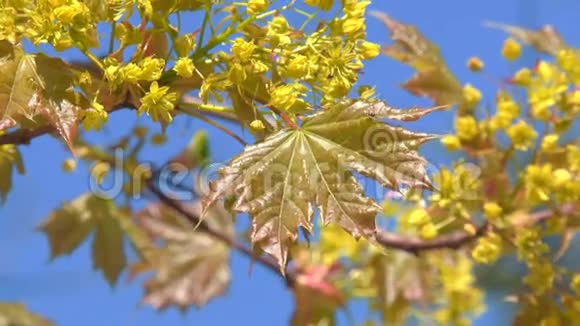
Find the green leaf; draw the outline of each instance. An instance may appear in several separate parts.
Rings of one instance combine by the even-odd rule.
[[[0,325],[13,326],[50,326],[54,325],[52,322],[45,318],[28,310],[25,305],[20,303],[16,303],[0,302]]]
[[[143,301],[158,309],[162,309],[171,305],[177,306],[184,311],[189,305],[203,306],[211,299],[225,293],[230,281],[229,258],[229,247],[214,237],[203,232],[194,230],[193,225],[184,219],[171,209],[161,204],[156,204],[149,207],[140,217],[141,226],[153,236],[162,241],[162,245],[150,254],[147,268],[140,266],[140,270],[145,269],[153,269],[155,273],[154,277],[147,281],[145,285],[146,293]],[[209,227],[230,236],[234,237],[234,232],[232,216],[222,207],[217,205],[210,208],[208,212],[209,216],[206,221]],[[195,204],[190,207],[194,214],[200,214],[200,204]]]
[[[20,153],[17,146],[11,145],[0,145],[0,204],[3,204],[5,202],[7,195],[10,190],[12,186],[12,174],[15,167],[20,175],[25,174],[24,167]]]
[[[499,29],[509,34],[523,42],[530,45],[540,52],[556,55],[561,50],[568,48],[568,46],[558,32],[550,25],[546,25],[536,31],[505,24],[490,22],[486,24],[490,27]]]
[[[70,254],[94,231],[96,233],[92,243],[94,268],[102,271],[107,280],[111,285],[115,284],[126,263],[123,245],[123,234],[120,223],[121,214],[112,201],[99,198],[92,194],[85,194],[66,204],[51,214],[40,226],[40,230],[47,236],[51,250],[51,259]]]
[[[305,119],[301,128],[280,131],[268,137],[262,142],[248,147],[221,170],[221,176],[214,185],[214,191],[207,196],[205,203],[207,207],[226,194],[233,193],[239,195],[233,208],[237,211],[250,213],[252,220],[252,243],[277,259],[283,272],[287,260],[288,246],[297,239],[297,230],[300,225],[308,232],[312,231],[313,203],[317,208],[324,223],[336,223],[354,236],[372,237],[375,229],[375,215],[381,209],[374,200],[365,196],[361,186],[352,173],[353,170],[378,181],[383,186],[396,189],[402,184],[418,187],[431,187],[425,171],[425,161],[416,151],[419,145],[435,137],[431,135],[413,132],[384,123],[377,118],[391,118],[397,120],[415,120],[433,109],[407,111],[394,109],[381,102],[354,102],[350,101]]]
[[[390,31],[391,38],[395,41],[395,43],[383,49],[383,53],[416,69],[417,73],[408,81],[403,84],[402,87],[415,95],[429,97],[433,99],[437,105],[445,105],[457,103],[462,99],[462,89],[460,83],[451,72],[445,62],[437,46],[420,33],[416,27],[412,25],[402,23],[393,19],[384,13],[378,12],[372,12],[371,14],[381,20]]]
[[[34,61],[34,56],[25,54],[23,50],[20,46],[14,46],[8,41],[2,40],[0,43],[0,118],[13,118],[17,115],[22,115],[30,119],[33,115],[29,106],[29,101],[36,92],[35,81],[37,78],[35,71],[36,65]]]
[[[58,58],[52,58],[42,54],[31,55],[25,54],[20,46],[14,46],[6,41],[0,41],[0,120],[16,119],[21,116],[31,119],[39,115],[45,116],[50,124],[54,126],[70,149],[76,133],[79,105],[88,103],[84,98],[74,91],[73,75],[68,65]]]
[[[185,150],[185,160],[188,167],[202,167],[206,165],[210,162],[210,153],[209,136],[206,130],[198,130],[193,136]]]
[[[107,217],[98,219],[94,240],[92,246],[92,252],[94,268],[102,271],[109,284],[115,285],[120,275],[127,263],[124,248],[124,233],[116,217]]]

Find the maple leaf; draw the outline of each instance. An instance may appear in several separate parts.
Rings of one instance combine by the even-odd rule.
[[[77,121],[77,114],[80,109],[79,105],[88,103],[84,98],[74,91],[74,76],[66,63],[59,59],[40,54],[25,54],[21,46],[15,46],[6,41],[0,41],[0,120],[18,120],[22,116],[28,119],[32,119],[39,115],[46,117],[49,123],[53,125],[68,147],[72,149],[72,143],[76,135]]]
[[[374,298],[375,308],[382,313],[384,321],[394,325],[404,324],[407,316],[407,311],[414,304],[423,304],[427,302],[429,287],[432,285],[428,283],[429,277],[435,271],[430,268],[423,259],[408,254],[404,252],[392,252],[388,255],[376,255],[373,259],[369,267],[373,269],[373,272],[369,272],[373,277],[373,282],[377,287],[377,294]]]
[[[91,194],[85,194],[64,205],[60,209],[55,211],[41,224],[40,229],[48,238],[51,251],[51,259],[70,254],[94,231],[95,235],[92,245],[93,264],[95,268],[102,271],[109,284],[114,285],[126,264],[126,259],[123,244],[123,234],[120,223],[121,214],[112,201],[99,198]]]
[[[20,175],[24,174],[24,167],[20,153],[17,146],[11,145],[0,145],[0,204],[4,204],[6,197],[12,186],[12,174],[15,166]]]
[[[445,62],[437,46],[420,33],[415,26],[398,22],[382,12],[371,12],[371,14],[381,20],[390,31],[391,38],[396,42],[383,48],[383,53],[416,69],[417,73],[408,81],[402,84],[402,87],[417,96],[424,96],[432,98],[437,105],[442,105],[453,104],[461,100],[462,90],[460,83],[451,72]]]
[[[509,34],[523,42],[530,45],[540,52],[547,53],[553,55],[557,55],[559,51],[568,47],[567,45],[558,32],[550,25],[545,25],[536,31],[515,26],[492,22],[488,22],[486,25],[490,27],[499,29]]]
[[[146,294],[144,298],[145,302],[159,309],[174,305],[184,309],[192,304],[199,306],[205,305],[209,300],[222,294],[226,291],[230,281],[229,258],[229,247],[210,235],[193,229],[191,224],[170,208],[161,204],[151,205],[139,215],[140,225],[153,236],[159,238],[163,243],[161,247],[153,249],[148,255],[148,260],[144,266],[139,266],[140,271],[150,269],[155,270],[156,275],[145,283]],[[232,216],[221,206],[210,207],[207,223],[210,228],[217,229],[232,237],[234,233]],[[194,214],[199,215],[201,209],[199,204],[194,204],[189,207]]]
[[[207,195],[204,202],[207,207],[226,194],[233,193],[239,195],[233,207],[236,211],[249,213],[252,218],[252,243],[277,259],[282,272],[287,261],[288,246],[297,239],[297,227],[301,227],[308,232],[312,231],[313,203],[317,208],[324,224],[336,223],[355,237],[371,237],[375,229],[375,215],[380,208],[374,200],[364,195],[362,187],[353,175],[353,171],[376,180],[383,186],[396,189],[402,184],[418,187],[431,187],[425,171],[425,161],[416,151],[421,144],[434,138],[433,135],[413,132],[384,123],[378,118],[387,118],[403,121],[411,121],[441,107],[424,110],[419,109],[397,110],[381,102],[349,101],[335,107],[306,118],[301,128],[282,130],[268,137],[262,142],[248,147],[220,171],[221,177],[214,183],[214,191]]]

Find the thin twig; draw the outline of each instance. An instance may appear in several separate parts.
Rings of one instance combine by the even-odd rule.
[[[205,122],[222,131],[230,136],[236,140],[241,144],[245,146],[248,145],[242,138],[227,128],[223,126],[217,122],[208,118],[201,113],[194,109],[182,106],[177,106],[176,109],[177,110],[192,116],[201,120]]]

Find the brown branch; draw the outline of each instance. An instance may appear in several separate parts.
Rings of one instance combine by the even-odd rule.
[[[393,233],[382,230],[375,231],[375,238],[377,242],[386,248],[405,251],[417,255],[419,252],[442,249],[457,249],[484,235],[489,229],[490,224],[486,221],[477,228],[473,235],[463,231],[458,231],[448,234],[443,235],[433,240],[426,240],[413,236],[406,236]],[[525,220],[526,225],[538,224],[543,222],[560,214],[568,215],[580,211],[580,205],[576,204],[565,204],[555,209],[547,209],[529,214],[529,219]]]
[[[205,221],[201,220],[199,216],[190,211],[179,202],[167,196],[151,182],[148,183],[148,188],[162,203],[171,208],[188,220],[193,226],[197,226],[197,230],[204,232],[227,245],[231,248],[250,258],[254,261],[265,267],[276,274],[284,278],[284,277],[280,272],[278,262],[269,256],[259,255],[243,243],[218,230],[211,228]],[[290,287],[293,283],[296,275],[290,270],[286,270],[285,280]]]
[[[474,234],[470,234],[463,231],[459,231],[444,235],[441,236],[433,240],[426,240],[412,236],[405,236],[381,230],[377,230],[375,233],[375,237],[377,242],[386,248],[405,251],[416,255],[420,252],[441,249],[457,249],[466,244],[482,236],[488,230],[488,224],[487,221],[479,226]]]

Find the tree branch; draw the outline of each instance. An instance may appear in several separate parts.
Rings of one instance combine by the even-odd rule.
[[[406,236],[382,230],[376,230],[375,237],[377,242],[386,248],[405,251],[416,255],[420,252],[441,249],[457,249],[484,235],[489,229],[490,224],[486,221],[477,228],[475,234],[470,234],[463,231],[459,231],[443,235],[433,240],[426,240],[412,236]],[[528,214],[529,218],[522,222],[521,226],[541,223],[560,214],[567,215],[580,211],[580,205],[568,203],[561,206],[555,209],[547,209]]]
[[[285,279],[286,283],[290,286],[294,283],[295,275],[291,270],[287,270],[284,277],[280,272],[278,262],[269,256],[261,255],[256,254],[252,249],[248,247],[243,243],[218,230],[212,228],[198,216],[186,208],[179,202],[168,197],[150,181],[148,184],[148,188],[162,203],[171,208],[188,220],[193,226],[197,226],[197,230],[204,232],[227,245],[231,248],[252,259],[276,274]]]
[[[486,221],[476,229],[475,234],[469,234],[463,231],[459,231],[444,235],[441,236],[433,240],[424,240],[417,237],[400,235],[382,230],[377,230],[375,234],[376,240],[381,245],[386,248],[400,250],[408,252],[417,255],[419,252],[440,249],[456,249],[482,236],[487,230],[489,225]]]

